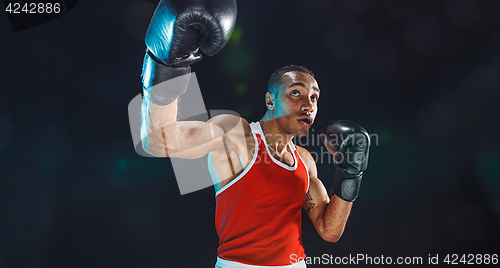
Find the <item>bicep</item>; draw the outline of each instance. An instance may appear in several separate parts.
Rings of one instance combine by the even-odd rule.
[[[330,200],[327,192],[321,180],[317,178],[317,168],[314,159],[307,150],[301,147],[298,147],[302,158],[304,162],[308,169],[309,179],[309,188],[306,194],[303,207],[304,210],[315,226],[318,224]]]
[[[190,159],[194,159],[202,157],[213,151],[221,150],[226,152],[235,151],[237,147],[246,146],[245,138],[245,134],[248,130],[249,126],[246,120],[236,116],[225,114],[212,117],[208,122],[196,121],[179,121],[174,124],[162,128],[161,139],[166,150],[165,154],[169,157],[174,157]]]
[[[317,221],[321,218],[324,211],[329,202],[330,201],[326,190],[322,182],[316,177],[310,177],[310,183],[308,191],[306,195],[303,207],[304,211],[308,216],[312,222],[316,225]]]
[[[172,157],[194,159],[202,157],[208,154],[209,152],[217,150],[223,150],[229,146],[223,129],[209,121],[210,122],[192,121],[182,121],[176,123],[175,134],[176,143],[175,150],[169,154]]]
[[[220,127],[210,122],[194,121],[179,121],[163,127],[158,128],[151,132],[143,139],[143,143],[147,145],[147,151],[155,156],[164,157],[173,157],[189,159],[194,159],[202,157],[206,155],[211,151],[223,149],[225,141],[224,132]]]

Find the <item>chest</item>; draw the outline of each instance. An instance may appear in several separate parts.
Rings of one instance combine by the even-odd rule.
[[[287,150],[281,153],[278,153],[271,148],[269,146],[269,150],[268,152],[272,158],[273,157],[276,160],[290,167],[294,166],[295,160],[293,155],[287,147]]]
[[[296,159],[295,155],[288,146],[287,146],[285,151],[278,153],[270,147],[268,147],[265,143],[261,142],[256,144],[255,140],[251,137],[247,138],[245,152],[239,154],[245,156],[242,160],[242,164],[245,169],[250,163],[256,152],[256,150],[259,150],[259,158],[264,158],[268,157],[269,162],[273,159],[278,162],[283,164],[289,167],[293,167],[295,165]]]

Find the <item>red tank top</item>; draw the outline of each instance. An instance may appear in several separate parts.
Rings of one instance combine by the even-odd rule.
[[[220,244],[218,250],[218,256],[223,259],[253,265],[275,266],[291,264],[291,255],[297,259],[305,256],[302,240],[302,230],[301,226],[302,208],[309,185],[308,172],[292,141],[288,145],[294,156],[294,166],[290,167],[271,157],[259,122],[250,124],[255,142],[255,152],[250,163],[242,173],[216,193],[216,229],[220,239]]]

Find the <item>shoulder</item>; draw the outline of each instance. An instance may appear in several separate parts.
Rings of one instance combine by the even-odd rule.
[[[226,133],[245,133],[247,137],[247,135],[251,135],[251,130],[250,125],[247,120],[238,116],[230,114],[221,114],[210,118],[208,122],[213,124],[219,127]]]
[[[295,146],[296,148],[298,153],[302,159],[307,168],[308,168],[309,172],[316,176],[317,170],[316,163],[314,159],[308,150],[300,146],[296,145]]]
[[[297,151],[301,157],[304,161],[313,161],[314,163],[314,160],[312,156],[308,150],[300,146],[296,145],[295,146],[297,150]]]

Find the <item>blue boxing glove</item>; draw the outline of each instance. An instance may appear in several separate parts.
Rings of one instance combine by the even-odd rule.
[[[157,105],[166,105],[171,103],[186,91],[189,78],[191,64],[200,61],[202,57],[200,51],[207,55],[212,56],[222,49],[229,39],[236,21],[236,0],[162,0],[158,5],[152,18],[145,37],[145,41],[147,48],[143,64],[142,77],[144,96]]]

